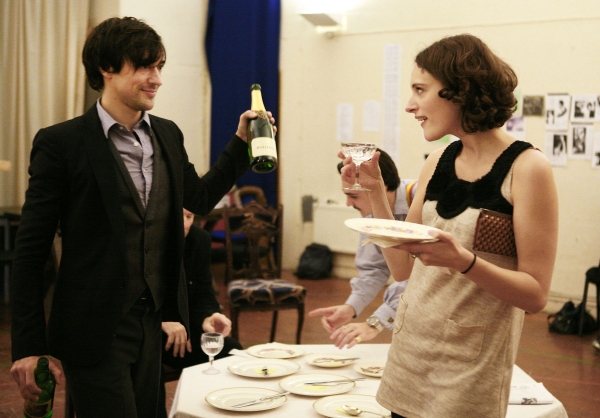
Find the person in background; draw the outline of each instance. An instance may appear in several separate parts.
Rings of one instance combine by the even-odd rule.
[[[516,101],[513,92],[517,84],[516,73],[478,38],[467,34],[440,39],[419,53],[411,77],[411,96],[405,109],[421,123],[425,139],[430,142],[451,133],[461,139],[430,154],[421,172],[418,189],[406,220],[432,227],[429,233],[437,242],[411,243],[383,249],[384,256],[396,281],[409,280],[405,292],[401,295],[394,324],[393,337],[377,398],[378,402],[393,412],[392,417],[436,417],[459,418],[475,415],[490,418],[506,416],[512,374],[525,312],[537,313],[546,306],[556,256],[558,227],[558,200],[552,169],[544,154],[526,142],[516,140],[501,128],[514,112]],[[514,236],[515,252],[475,250],[474,239],[482,208],[512,216]],[[378,163],[379,152],[361,166],[361,184],[368,189],[375,218],[393,219]],[[349,158],[345,158],[341,176],[348,182],[354,177],[355,166]],[[491,238],[485,244],[495,244]]]
[[[183,270],[184,236],[182,208],[204,215],[209,212],[249,167],[246,125],[257,113],[248,110],[241,115],[235,134],[215,164],[204,176],[200,177],[188,159],[182,133],[174,122],[149,114],[162,81],[161,72],[166,60],[166,52],[160,36],[143,21],[130,17],[107,19],[90,31],[84,46],[82,56],[90,87],[101,92],[101,97],[83,116],[40,130],[34,139],[29,166],[30,179],[16,240],[11,289],[12,374],[24,399],[37,399],[39,392],[33,374],[38,358],[50,356],[50,368],[58,384],[63,383],[62,366],[78,418],[95,417],[156,417],[165,407],[159,404],[162,332],[161,321],[182,322],[189,329],[186,285]],[[47,326],[43,300],[43,272],[55,232],[60,224],[62,238],[62,256]]]
[[[390,272],[379,246],[372,243],[361,245],[367,237],[361,234],[359,244],[355,258],[355,264],[358,270],[359,276],[350,280],[352,291],[345,304],[321,308],[309,312],[309,316],[320,316],[324,328],[331,333],[330,337],[339,349],[345,346],[349,348],[362,341],[371,340],[386,328],[391,330],[396,313],[399,297],[406,287],[407,282],[393,282],[385,291],[382,305],[364,322],[358,322],[349,324],[353,318],[357,317],[385,286],[390,278]],[[400,179],[396,165],[390,156],[382,150],[378,149],[380,153],[379,163],[386,190],[386,198],[394,214],[394,219],[402,221],[406,218],[413,194],[416,190],[416,182]],[[362,217],[372,217],[372,209],[368,194],[360,191],[344,190],[347,199],[346,204],[358,210]],[[342,178],[342,188],[349,187],[353,185]],[[337,171],[341,171],[343,163],[339,163]]]
[[[216,298],[210,264],[211,254],[211,234],[194,223],[195,214],[183,208],[183,220],[185,240],[183,261],[188,294],[188,301],[190,317],[190,338],[188,339],[184,325],[180,322],[162,322],[163,344],[162,363],[176,369],[181,369],[209,361],[208,356],[202,351],[200,342],[202,333],[207,332],[216,332],[224,335],[224,348],[214,357],[218,359],[227,356],[231,349],[243,349],[242,345],[236,340],[228,335],[231,331],[231,320],[221,313],[220,306]],[[164,402],[164,381],[161,394]]]

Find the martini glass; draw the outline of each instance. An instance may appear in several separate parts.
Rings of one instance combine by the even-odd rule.
[[[349,155],[356,166],[355,175],[355,182],[353,186],[345,188],[342,190],[361,191],[370,191],[370,189],[362,187],[359,182],[359,173],[360,165],[364,162],[370,160],[373,156],[377,148],[376,144],[370,143],[342,143],[342,151],[347,158]]]

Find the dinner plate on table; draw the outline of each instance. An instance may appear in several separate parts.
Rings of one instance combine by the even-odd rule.
[[[313,409],[320,414],[326,417],[337,418],[344,416],[350,416],[341,408],[344,404],[357,407],[364,411],[368,411],[385,416],[391,416],[391,412],[379,404],[374,396],[364,395],[359,395],[345,394],[347,395],[326,396],[314,402]],[[364,412],[360,416],[368,417],[374,415]]]
[[[276,343],[270,343],[266,344],[262,344],[253,346],[247,349],[247,353],[253,356],[261,358],[267,358],[284,359],[297,357],[303,355],[304,351],[294,346]]]
[[[305,383],[312,382],[330,381],[350,379],[352,378],[340,375],[320,373],[309,373],[289,376],[281,380],[279,384],[283,389],[294,394],[309,396],[325,396],[339,394],[348,392],[356,386],[356,382],[350,382],[333,385],[308,385]]]
[[[295,373],[300,369],[300,365],[291,361],[279,359],[257,359],[259,358],[239,361],[228,366],[229,371],[237,375],[255,378],[271,378],[285,376]]]
[[[354,363],[355,361],[350,355],[334,354],[314,354],[309,356],[305,357],[306,360],[309,365],[326,368],[336,368],[345,366]]]
[[[251,401],[267,396],[274,395],[280,392],[271,389],[251,387],[235,387],[216,390],[207,394],[205,398],[206,402],[215,407],[220,409],[232,411],[245,412],[262,411],[276,408],[282,406],[287,400],[285,395],[252,405],[240,408],[234,408],[231,406]]]
[[[372,242],[383,247],[397,245],[405,243],[434,242],[438,240],[429,235],[427,231],[437,230],[437,228],[425,225],[408,222],[387,219],[367,218],[353,218],[345,221],[345,225],[354,230],[367,235]]]
[[[365,362],[359,363],[353,365],[354,370],[361,374],[373,377],[382,377],[383,371],[385,366],[385,362]]]

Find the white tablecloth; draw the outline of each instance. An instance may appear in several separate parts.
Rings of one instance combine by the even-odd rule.
[[[170,414],[170,418],[197,418],[257,416],[295,418],[318,418],[322,416],[313,409],[313,403],[320,398],[317,397],[288,394],[288,400],[281,407],[266,411],[249,413],[229,411],[215,408],[205,401],[206,394],[216,390],[233,387],[260,387],[280,391],[279,381],[283,378],[260,379],[238,376],[228,370],[229,365],[245,358],[240,356],[232,356],[214,361],[214,366],[222,372],[217,375],[207,375],[202,373],[207,364],[198,365],[184,369],[179,380]],[[378,361],[386,361],[389,344],[359,344],[350,349],[338,350],[332,345],[298,345],[307,354],[342,353],[351,357],[360,357],[357,362]],[[561,402],[554,398],[553,404],[539,405],[509,405],[507,418],[566,418],[567,414]],[[299,364],[301,369],[296,373],[329,373],[352,377],[365,377],[357,372],[349,365],[339,368],[322,368],[307,364],[304,356],[288,359]],[[375,395],[380,382],[379,378],[367,377],[366,380],[357,382],[356,386],[347,394]],[[512,384],[533,383],[533,379],[517,366],[514,367]]]

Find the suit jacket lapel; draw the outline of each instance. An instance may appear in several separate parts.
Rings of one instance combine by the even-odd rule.
[[[104,135],[101,123],[94,103],[94,105],[83,115],[82,124],[80,132],[87,151],[87,157],[90,162],[91,169],[98,183],[103,202],[112,227],[114,231],[124,231],[124,222],[119,200],[117,196],[118,181],[114,163],[114,158],[108,144],[108,140]]]
[[[156,141],[161,148],[163,158],[166,164],[170,179],[174,202],[180,202],[180,206],[183,201],[183,174],[180,169],[182,165],[181,161],[176,160],[177,156],[181,159],[182,157],[180,148],[177,145],[175,141],[177,140],[174,136],[173,132],[171,132],[164,126],[164,122],[150,114],[151,125]],[[183,220],[181,223],[183,228]]]

